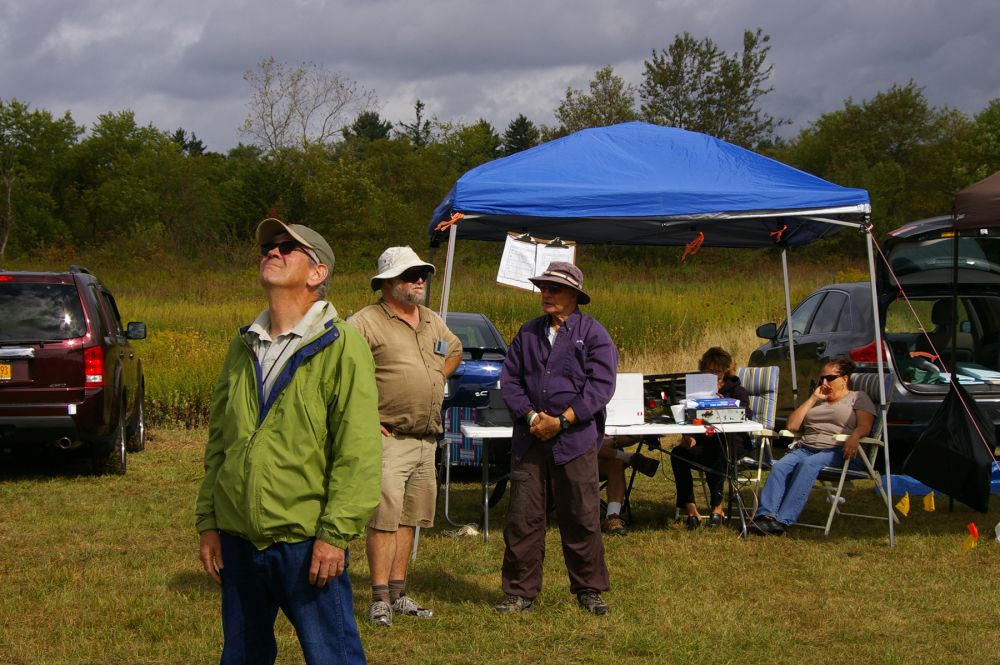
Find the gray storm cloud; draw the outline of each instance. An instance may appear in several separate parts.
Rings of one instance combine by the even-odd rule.
[[[787,133],[840,106],[849,95],[857,101],[912,78],[925,87],[929,102],[975,113],[1000,94],[1000,46],[994,34],[1000,22],[1000,2],[797,2],[571,1],[486,3],[449,1],[402,2],[396,0],[276,3],[255,1],[105,2],[80,0],[42,3],[0,2],[0,98],[14,97],[58,113],[70,109],[78,122],[91,123],[98,113],[133,109],[139,120],[167,130],[181,126],[197,133],[211,149],[222,151],[235,145],[250,91],[241,76],[263,58],[321,63],[376,91],[388,120],[408,119],[418,96],[438,118],[474,120],[482,116],[501,129],[520,112],[540,123],[548,123],[567,86],[582,88],[597,69],[608,63],[633,84],[640,81],[643,61],[683,31],[710,37],[729,52],[740,49],[743,29],[760,27],[771,36],[774,92],[765,98],[763,108],[773,115],[795,120]]]

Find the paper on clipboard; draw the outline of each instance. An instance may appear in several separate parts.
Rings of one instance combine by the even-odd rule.
[[[546,241],[531,237],[526,234],[522,236],[512,233],[508,233],[496,280],[498,284],[527,291],[539,291],[528,279],[541,274],[552,261],[566,261],[571,263],[575,262],[575,243],[550,244]]]

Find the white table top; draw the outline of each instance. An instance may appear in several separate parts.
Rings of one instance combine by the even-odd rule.
[[[682,434],[705,434],[705,425],[649,424],[641,425],[617,426],[605,426],[605,436],[636,436]],[[470,421],[462,421],[461,426],[462,435],[471,438],[511,438],[513,427],[478,426]],[[746,421],[742,423],[713,424],[716,431],[724,433],[751,432],[765,429],[763,425],[754,421]]]

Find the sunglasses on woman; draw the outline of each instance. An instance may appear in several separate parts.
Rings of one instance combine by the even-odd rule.
[[[429,269],[421,268],[419,269],[412,269],[405,271],[399,275],[399,279],[407,283],[415,283],[422,279],[426,283],[432,273]]]
[[[835,380],[840,378],[845,375],[820,375],[821,383],[826,382],[832,384]]]

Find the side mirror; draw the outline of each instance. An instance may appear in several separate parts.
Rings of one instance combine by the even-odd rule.
[[[143,322],[129,322],[127,325],[126,338],[130,340],[136,340],[145,339],[146,335],[146,324]]]
[[[774,323],[768,323],[760,325],[756,330],[756,336],[763,339],[772,340],[777,339],[777,325]]]

